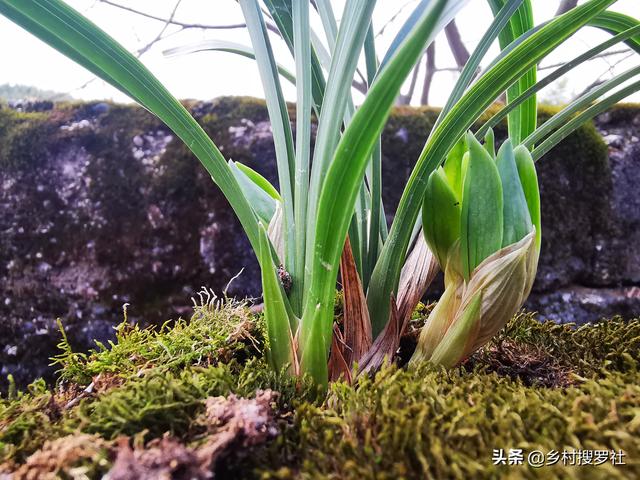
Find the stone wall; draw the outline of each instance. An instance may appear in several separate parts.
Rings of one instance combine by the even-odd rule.
[[[104,342],[113,337],[113,324],[122,320],[122,305],[128,303],[128,320],[154,323],[190,314],[190,299],[203,285],[220,293],[236,273],[244,271],[228,288],[231,295],[260,296],[259,269],[246,240],[225,199],[184,145],[151,115],[136,107],[96,103],[89,104],[23,105],[18,110],[0,107],[0,377],[12,372],[21,383],[35,375],[50,375],[49,358],[54,354],[59,335],[55,319],[60,317],[75,347],[87,349],[95,338]],[[539,273],[529,307],[539,311],[541,317],[561,322],[586,322],[617,314],[630,317],[640,315],[640,143],[640,107],[623,105],[605,114],[570,137],[539,163],[543,216],[543,245]],[[223,98],[210,103],[193,103],[188,106],[227,157],[247,164],[277,184],[270,128],[264,102],[245,98]],[[402,108],[395,110],[383,134],[384,198],[390,221],[402,189],[437,114],[431,109]],[[550,113],[542,111],[541,122]],[[496,136],[505,135],[502,126]]]

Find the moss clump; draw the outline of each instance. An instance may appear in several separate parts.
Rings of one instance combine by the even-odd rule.
[[[306,404],[299,407],[296,414],[296,441],[299,446],[298,469],[266,469],[270,475],[286,478],[494,478],[511,475],[515,478],[534,478],[537,472],[524,466],[493,466],[491,459],[493,449],[521,448],[526,452],[537,450],[623,449],[626,454],[627,467],[571,467],[560,464],[542,469],[539,474],[547,478],[625,478],[640,471],[637,459],[640,449],[637,415],[640,401],[637,372],[613,372],[598,380],[585,380],[578,386],[565,389],[529,388],[518,382],[493,374],[460,370],[448,372],[424,365],[417,369],[401,370],[390,368],[382,371],[373,379],[363,379],[355,389],[340,385],[334,387],[324,407]]]
[[[612,124],[625,125],[638,125],[640,122],[640,103],[620,103],[613,106],[604,113],[597,117],[597,122],[606,125]]]
[[[101,345],[89,355],[74,354],[67,345],[57,360],[62,366],[61,381],[53,392],[37,381],[24,393],[13,391],[0,402],[0,472],[26,468],[42,458],[65,464],[58,469],[82,467],[97,477],[110,469],[123,434],[141,446],[167,435],[191,449],[201,445],[207,428],[202,423],[207,397],[232,394],[251,399],[260,388],[279,391],[275,407],[280,433],[274,440],[247,450],[238,449],[217,466],[217,474],[248,478],[538,478],[626,478],[640,474],[640,386],[640,321],[613,320],[576,329],[539,322],[530,314],[517,315],[497,338],[462,367],[448,371],[427,364],[414,368],[386,367],[374,377],[361,378],[355,386],[335,383],[322,401],[311,386],[272,373],[262,359],[262,321],[240,304],[216,305],[206,301],[195,309],[193,319],[149,330],[121,325],[116,342],[108,347]],[[572,466],[559,463],[538,470],[525,466],[492,465],[492,450],[501,448],[531,450],[624,450],[626,466]],[[567,382],[536,381],[522,365],[533,365],[532,357],[543,367],[533,372],[544,380],[543,370],[562,372]],[[90,435],[101,447],[90,451],[77,450],[76,437]],[[66,457],[51,459],[52,443],[69,446]],[[417,326],[429,308],[422,306],[413,323]]]
[[[17,112],[4,107],[0,106],[0,167],[4,170],[12,170],[18,168],[23,168],[27,165],[37,166],[33,164],[42,158],[46,147],[52,140],[52,135],[56,132],[56,127],[49,119],[49,115],[45,113],[27,113]]]
[[[245,359],[258,355],[262,349],[262,324],[252,315],[247,307],[241,304],[230,304],[222,308],[214,300],[210,303],[205,302],[197,306],[189,322],[179,318],[176,322],[168,322],[158,328],[141,328],[136,325],[130,326],[126,320],[116,328],[116,340],[107,346],[98,342],[95,350],[86,354],[73,352],[64,337],[60,345],[61,353],[53,360],[62,367],[59,373],[61,381],[85,385],[99,375],[117,376],[124,380],[152,373],[176,372],[187,366],[207,366],[236,359]]]

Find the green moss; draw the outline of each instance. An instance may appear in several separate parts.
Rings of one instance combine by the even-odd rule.
[[[572,386],[568,388],[528,387],[519,380],[489,372],[487,368],[478,366],[470,371],[463,368],[447,371],[426,364],[410,369],[386,368],[373,378],[362,378],[355,388],[335,383],[324,405],[302,404],[296,411],[295,427],[289,431],[291,443],[297,445],[295,464],[271,456],[272,466],[257,468],[266,478],[629,478],[640,473],[640,425],[638,414],[640,410],[640,321],[624,322],[618,319],[578,328],[537,322],[531,314],[517,316],[479,356],[490,357],[497,346],[507,342],[523,352],[534,346],[565,367],[571,367]],[[538,470],[524,466],[514,467],[492,465],[491,457],[493,448],[535,450],[624,450],[626,466],[573,467],[560,464]]]
[[[175,372],[186,366],[194,365],[203,366],[213,365],[221,361],[229,361],[233,358],[246,359],[261,353],[263,340],[262,323],[251,314],[246,306],[235,304],[220,308],[215,304],[204,303],[195,307],[195,311],[189,322],[179,318],[176,322],[168,322],[158,328],[141,328],[136,325],[130,326],[126,320],[116,328],[116,341],[106,346],[98,342],[97,349],[87,354],[73,352],[64,337],[60,345],[61,353],[54,361],[61,366],[60,380],[85,385],[100,374],[116,375],[124,379],[136,377],[141,374]]]
[[[43,380],[38,380],[29,386],[28,391],[24,392],[11,391],[7,398],[0,399],[0,463],[12,459],[24,459],[27,455],[39,448],[49,436],[54,437],[60,435],[60,430],[57,423],[60,417],[60,412],[54,400],[54,393],[48,390]]]
[[[373,379],[363,379],[355,389],[340,385],[335,385],[324,407],[304,404],[296,412],[295,442],[299,445],[299,455],[295,478],[494,478],[511,474],[515,478],[535,478],[535,470],[525,467],[492,466],[491,457],[493,448],[521,448],[528,452],[535,449],[544,451],[570,449],[623,449],[629,466],[624,468],[607,466],[595,470],[591,467],[547,467],[539,472],[546,478],[573,478],[584,468],[583,478],[626,478],[638,469],[637,458],[640,453],[637,414],[640,403],[640,389],[637,385],[638,372],[613,372],[602,379],[585,381],[577,387],[565,389],[529,388],[495,374],[471,373],[462,370],[448,372],[424,365],[417,369],[401,370],[390,368],[382,371]],[[280,469],[266,468],[267,475],[286,477]]]
[[[513,339],[520,345],[540,348],[548,355],[578,375],[591,378],[601,375],[607,371],[634,372],[640,368],[640,320],[623,321],[620,317],[594,324],[588,324],[576,329],[569,325],[558,325],[551,322],[539,323],[532,314],[517,315],[491,343],[489,347]]]
[[[189,322],[183,321],[154,330],[121,326],[115,343],[86,355],[73,354],[67,346],[58,359],[62,367],[60,384],[52,393],[39,381],[26,393],[14,392],[0,402],[0,461],[20,463],[49,440],[82,433],[110,442],[123,434],[144,442],[169,433],[187,444],[197,444],[202,434],[201,418],[206,397],[232,393],[251,398],[258,389],[270,388],[280,392],[277,404],[281,433],[274,441],[253,449],[236,462],[233,456],[223,463],[224,474],[245,478],[494,478],[509,475],[513,478],[625,478],[640,473],[640,386],[640,320],[627,322],[617,319],[577,329],[539,322],[530,314],[519,315],[465,367],[447,371],[426,364],[413,368],[386,367],[373,378],[361,378],[355,387],[334,383],[326,400],[319,402],[311,385],[271,373],[261,357],[262,321],[240,305],[217,307],[204,301]],[[535,450],[593,449],[624,450],[627,467],[574,467],[557,465],[540,470],[492,465],[491,456],[493,448]],[[527,352],[541,352],[552,360],[547,368],[561,367],[571,381],[568,387],[527,386],[520,378],[492,368],[492,361],[506,344],[525,365]],[[417,326],[429,308],[422,305],[413,322]],[[102,461],[96,471],[107,472],[110,463]]]
[[[7,170],[32,165],[43,158],[47,146],[52,140],[56,127],[49,119],[49,114],[43,113],[20,113],[0,106],[0,168]]]
[[[621,125],[631,125],[640,123],[640,103],[618,103],[610,108],[597,119],[606,124],[611,123]]]

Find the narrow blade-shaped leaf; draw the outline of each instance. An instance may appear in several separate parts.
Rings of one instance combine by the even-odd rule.
[[[482,60],[492,44],[523,0],[508,0],[496,15],[492,23],[486,31],[468,60],[460,74],[452,91],[436,122],[436,126],[440,123],[441,119],[448,113],[454,104],[458,101],[470,84],[476,74]]]
[[[293,196],[294,187],[293,183],[295,167],[295,151],[290,121],[286,103],[283,94],[271,45],[261,9],[257,0],[239,0],[245,19],[254,50],[263,87],[273,134],[276,156],[280,194],[283,198],[285,254],[283,261],[289,271],[295,271],[295,230]]]
[[[638,19],[623,14],[618,12],[606,11],[601,13],[589,22],[589,25],[600,28],[614,35],[621,33],[623,31],[636,26],[640,23]],[[629,46],[638,53],[640,53],[640,36],[636,35],[625,41]]]
[[[296,228],[294,233],[296,262],[294,263],[293,280],[293,286],[291,294],[291,300],[296,313],[301,314],[304,295],[304,273],[306,249],[306,230],[307,218],[311,139],[312,77],[311,45],[309,15],[309,1],[293,2],[292,18],[294,41],[294,54],[296,65],[296,73],[298,80],[296,111],[296,147],[294,190],[294,216]]]
[[[640,34],[640,24],[636,26],[624,31],[608,40],[590,49],[584,53],[572,59],[548,75],[521,94],[518,98],[514,99],[492,116],[475,134],[478,138],[484,135],[488,129],[495,127],[497,124],[519,105],[537,92],[549,85],[554,81],[572,70],[583,63],[593,58],[597,55],[616,44],[637,36]]]
[[[346,3],[343,17],[332,53],[332,61],[319,120],[311,170],[310,187],[308,195],[308,209],[307,238],[313,238],[315,234],[318,201],[325,177],[339,141],[343,123],[351,97],[351,85],[375,5],[375,0],[353,0]],[[313,244],[308,242],[306,259],[313,255]],[[307,266],[307,273],[311,270]]]
[[[260,247],[259,252],[264,302],[264,315],[266,324],[269,347],[268,359],[274,369],[280,371],[286,367],[291,367],[295,364],[294,357],[294,346],[292,342],[293,336],[290,325],[295,322],[290,318],[290,309],[287,305],[288,301],[278,277],[271,252],[271,246],[264,227],[261,223],[259,229]]]
[[[217,51],[231,53],[255,60],[255,53],[251,47],[233,42],[222,40],[210,39],[212,40],[205,40],[194,43],[173,48],[163,51],[163,56],[172,57],[191,54],[199,52],[212,51]],[[277,64],[277,69],[281,76],[294,85],[296,84],[295,75],[286,68],[280,64]]]
[[[235,177],[258,218],[262,221],[266,223],[270,222],[276,210],[276,200],[271,196],[262,188],[258,185],[239,168],[239,164],[231,161],[229,163]]]
[[[292,54],[295,56],[294,36],[293,25],[293,4],[292,0],[265,0],[265,4],[284,40]],[[310,62],[311,74],[313,106],[315,111],[319,115],[324,96],[325,86],[325,79],[317,52],[312,48],[310,52]]]
[[[579,112],[596,100],[614,88],[628,80],[640,75],[640,66],[635,66],[597,86],[592,90],[576,99],[553,116],[546,122],[520,142],[530,149],[556,128],[565,127],[569,122],[575,113]]]
[[[637,81],[609,95],[580,113],[564,124],[536,147],[531,153],[535,162],[552,148],[578,128],[585,122],[590,120],[610,107],[630,95],[640,90],[640,81]]]
[[[536,129],[537,119],[537,105],[535,96],[531,96],[508,115],[509,136],[516,144]],[[505,49],[513,42],[530,30],[534,28],[533,11],[530,0],[525,0],[512,16],[508,24],[499,34],[500,49]],[[511,102],[536,83],[537,71],[535,63],[531,68],[519,78],[517,82],[507,88],[507,103]],[[500,10],[504,7],[506,0],[488,0],[495,16],[499,14]]]
[[[334,288],[337,275],[337,266],[358,192],[360,188],[368,161],[404,79],[421,55],[426,42],[432,34],[447,0],[435,0],[433,8],[421,20],[373,85],[367,96],[343,134],[324,182],[318,206],[317,223],[312,243],[316,246],[313,252],[311,268],[311,283],[304,310],[301,331],[301,340],[305,346],[323,341],[331,330]],[[321,371],[309,363],[318,362],[320,358],[317,354],[306,363],[306,349],[303,353],[302,368],[308,367],[310,371]],[[381,325],[371,325],[376,334],[385,326]],[[324,343],[325,350],[329,344]]]

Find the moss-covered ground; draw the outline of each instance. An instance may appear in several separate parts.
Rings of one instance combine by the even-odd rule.
[[[640,321],[625,322],[615,319],[578,329],[537,322],[531,314],[517,315],[493,342],[458,369],[446,371],[426,364],[413,369],[400,365],[387,366],[374,377],[361,378],[355,386],[335,382],[326,396],[318,394],[310,385],[273,374],[264,363],[261,318],[243,305],[204,301],[189,321],[180,320],[156,329],[141,329],[124,321],[117,329],[117,339],[112,345],[99,345],[89,354],[74,353],[63,339],[57,362],[61,370],[57,387],[51,388],[36,380],[24,393],[13,388],[0,402],[0,473],[14,472],[14,478],[96,478],[110,471],[132,445],[140,463],[155,452],[171,458],[166,465],[149,476],[167,474],[169,478],[207,478],[208,471],[190,470],[215,437],[218,446],[222,427],[212,428],[207,416],[211,397],[232,395],[253,399],[258,391],[275,390],[271,403],[274,417],[267,440],[249,442],[231,436],[220,453],[206,458],[218,478],[639,478],[640,469]],[[570,465],[569,456],[548,467],[536,468],[525,465],[493,465],[493,449],[523,449],[525,461],[530,451],[624,451],[624,465]],[[426,308],[414,314],[414,327],[418,328],[426,312]],[[112,471],[113,478],[129,478]],[[403,346],[410,349],[410,337]]]

